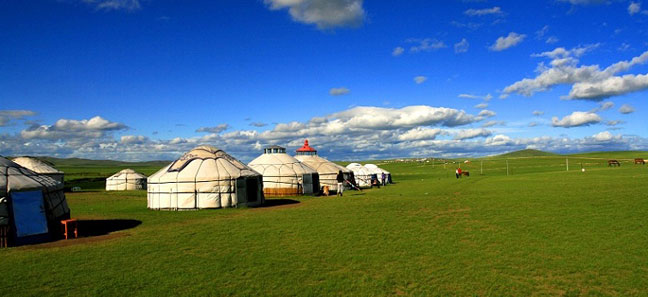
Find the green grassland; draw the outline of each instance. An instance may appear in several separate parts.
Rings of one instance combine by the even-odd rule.
[[[121,220],[138,223],[105,235],[0,250],[0,262],[5,269],[0,285],[5,296],[53,295],[106,296],[214,295],[220,296],[648,296],[648,165],[633,165],[631,159],[648,156],[646,152],[610,152],[566,156],[521,154],[443,163],[429,162],[377,163],[391,172],[396,183],[379,189],[346,192],[344,197],[302,197],[286,199],[269,198],[269,207],[175,212],[146,210],[146,192],[83,192],[66,194],[74,217],[87,220]],[[77,176],[66,181],[73,184],[87,174],[103,176],[119,170],[113,167],[86,169],[93,166],[72,166],[62,169]],[[456,179],[453,172],[459,165],[472,176]],[[620,159],[622,167],[607,167],[607,158]],[[138,169],[148,175],[161,167],[147,165]],[[570,169],[566,171],[567,157]]]

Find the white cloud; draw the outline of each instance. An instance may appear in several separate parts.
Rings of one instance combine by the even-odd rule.
[[[9,122],[13,120],[22,119],[26,117],[35,115],[36,113],[34,111],[26,110],[0,110],[0,127],[6,126]]]
[[[486,129],[480,128],[482,129],[467,129],[461,130],[454,135],[454,139],[458,140],[462,140],[475,138],[480,137],[486,137],[492,135],[492,132]]]
[[[549,30],[549,26],[547,25],[546,25],[544,27],[537,31],[536,32],[536,39],[542,39],[547,34]]]
[[[601,122],[601,118],[597,114],[589,112],[584,112],[576,111],[571,114],[566,116],[559,120],[558,117],[552,117],[552,126],[557,127],[571,128],[572,127],[586,126],[597,123]]]
[[[490,101],[492,99],[492,95],[490,94],[488,94],[484,96],[469,94],[463,93],[458,95],[458,98],[473,99],[482,99],[486,101]]]
[[[635,111],[634,107],[631,106],[627,104],[623,104],[619,109],[619,112],[623,114],[629,114],[634,112]]]
[[[641,10],[641,3],[637,2],[631,2],[628,7],[627,9],[629,14],[632,15],[633,15],[640,12]]]
[[[617,125],[625,123],[624,121],[616,120],[611,120],[604,123],[608,126],[617,126]]]
[[[459,42],[454,44],[454,52],[457,53],[463,53],[467,52],[469,48],[469,44],[467,40],[465,38],[461,38],[463,39]]]
[[[557,48],[552,51],[532,55],[536,57],[544,57],[552,59],[549,68],[543,63],[539,64],[537,69],[538,75],[534,78],[526,78],[516,82],[504,88],[502,98],[512,93],[516,93],[526,96],[530,96],[537,92],[546,91],[557,85],[572,85],[569,95],[562,98],[567,99],[576,99],[601,100],[609,97],[637,91],[648,88],[648,75],[638,75],[630,74],[622,76],[615,76],[618,72],[626,71],[636,65],[645,64],[648,59],[648,51],[628,61],[621,61],[613,64],[602,70],[598,65],[578,66],[578,57],[599,45],[591,45],[568,50],[561,48]]]
[[[356,27],[363,23],[366,14],[363,8],[363,0],[263,0],[273,10],[288,9],[289,13],[294,21],[306,24],[314,24],[320,29],[327,29],[337,27]]]
[[[121,136],[120,141],[123,144],[143,144],[149,142],[150,140],[148,137],[140,135],[123,135],[125,136]]]
[[[408,39],[407,42],[410,43],[416,43],[416,45],[410,47],[410,52],[415,53],[426,51],[427,52],[436,50],[447,47],[443,41],[440,41],[436,39],[426,38],[424,39]]]
[[[474,106],[474,108],[481,109],[489,108],[487,107],[489,106],[488,103],[484,103],[486,102],[482,103],[481,103]]]
[[[496,7],[481,9],[469,9],[465,11],[464,12],[465,15],[472,16],[496,15],[500,15],[504,14],[500,7],[494,6]]]
[[[406,131],[406,132],[398,136],[398,140],[404,141],[419,140],[430,139],[434,139],[440,135],[445,135],[449,134],[441,129],[437,128],[418,127]]]
[[[228,129],[229,127],[229,125],[224,123],[216,126],[210,127],[201,127],[196,130],[196,132],[219,133],[222,132]]]
[[[252,122],[248,125],[256,127],[263,127],[268,125],[267,123],[259,122]]]
[[[483,117],[492,117],[496,115],[497,114],[493,111],[489,110],[483,110],[479,112],[478,116]]]
[[[535,110],[531,113],[535,116],[540,116],[544,115],[544,111]]]
[[[81,0],[85,3],[94,6],[98,10],[106,10],[104,11],[118,10],[133,11],[138,10],[142,7],[139,0]]]
[[[550,44],[556,43],[560,40],[555,36],[550,36],[546,39],[545,43]]]
[[[539,124],[537,122],[533,121],[532,123],[531,121],[528,125],[528,127],[535,127]]]
[[[592,136],[593,139],[599,142],[607,142],[612,140],[615,138],[620,139],[620,136],[616,136],[616,137],[609,132],[607,131],[603,131]]]
[[[96,116],[88,120],[77,120],[61,119],[57,121],[52,125],[45,125],[30,127],[20,132],[23,139],[41,139],[60,140],[73,139],[96,138],[102,138],[108,136],[109,133],[115,131],[128,129],[128,127],[121,123],[109,121],[99,116]]]
[[[606,2],[608,0],[560,0],[558,1],[564,2],[568,2],[574,5],[584,5],[601,4]]]
[[[415,76],[417,77],[413,77],[415,78],[413,79],[416,84],[421,84],[427,80],[427,77],[423,76]]]
[[[399,46],[395,48],[394,49],[392,52],[392,56],[399,56],[403,54],[404,52],[404,48]]]
[[[520,43],[525,39],[526,35],[524,34],[519,34],[514,32],[510,32],[508,36],[504,37],[503,36],[498,38],[495,42],[489,49],[493,51],[502,51],[514,46],[515,46]]]
[[[329,94],[332,96],[339,96],[348,94],[351,91],[347,88],[345,87],[341,87],[337,88],[332,88],[329,90]]]

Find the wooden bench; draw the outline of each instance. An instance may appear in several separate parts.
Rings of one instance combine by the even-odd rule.
[[[621,165],[619,161],[617,160],[608,160],[608,166],[618,166],[620,167]]]
[[[74,234],[74,238],[78,238],[78,220],[76,219],[69,219],[65,220],[61,220],[61,231],[63,232],[63,236],[66,240],[70,238],[71,232]]]

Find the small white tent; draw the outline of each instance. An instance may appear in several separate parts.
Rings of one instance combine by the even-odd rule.
[[[64,173],[58,169],[54,168],[53,164],[47,163],[39,159],[32,157],[18,157],[13,159],[13,163],[14,162],[21,166],[31,170],[39,174],[46,175],[62,183],[64,182]]]
[[[0,227],[9,228],[9,234],[14,244],[18,244],[44,241],[49,239],[51,235],[58,234],[61,220],[70,218],[70,213],[63,190],[63,184],[49,177],[25,168],[7,159],[0,157]]]
[[[346,168],[351,169],[354,174],[355,180],[358,186],[362,188],[369,188],[372,186],[371,183],[371,179],[372,173],[365,167],[358,163],[351,163],[346,166]]]
[[[113,191],[136,190],[141,190],[146,189],[146,184],[147,178],[146,176],[131,169],[124,169],[107,178],[106,181],[106,191]]]
[[[249,163],[249,166],[263,175],[264,191],[265,195],[280,196],[290,196],[306,194],[314,194],[319,192],[319,177],[316,170],[302,163],[298,160],[286,153],[285,148],[278,146],[271,146],[264,149],[264,153]]]
[[[157,209],[183,210],[192,209],[217,208],[245,206],[255,206],[263,204],[264,200],[261,175],[257,172],[221,150],[211,146],[199,146],[188,152],[180,158],[152,175],[148,179],[148,209]]]
[[[319,176],[320,186],[328,186],[330,191],[337,191],[337,176],[340,170],[342,171],[345,179],[350,179],[352,171],[340,165],[334,163],[317,155],[317,150],[309,146],[308,140],[305,139],[304,146],[296,150],[296,159],[317,171]]]
[[[383,169],[374,164],[365,164],[364,166],[373,174],[377,174],[378,181],[379,180],[381,180],[381,176],[383,172],[386,176],[386,181],[387,183],[391,183],[392,182],[391,178],[391,174],[390,172]]]

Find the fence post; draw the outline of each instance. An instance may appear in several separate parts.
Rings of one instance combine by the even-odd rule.
[[[506,173],[507,171],[507,177],[509,174],[509,169],[508,158],[506,161],[506,171],[507,169]]]
[[[566,171],[569,171],[569,165],[568,158],[566,158]]]
[[[480,175],[483,175],[483,161],[484,160],[480,161]]]

